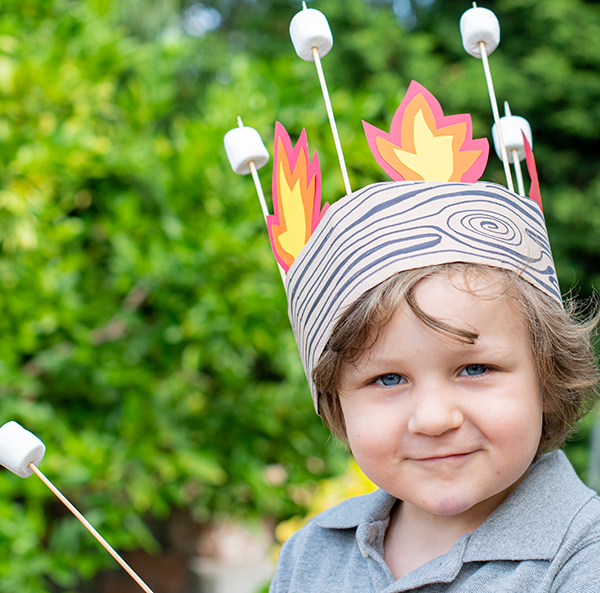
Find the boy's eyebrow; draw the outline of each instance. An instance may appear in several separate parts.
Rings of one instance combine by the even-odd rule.
[[[496,343],[484,340],[479,340],[473,344],[465,343],[457,339],[451,340],[454,346],[451,350],[455,356],[482,356],[487,357],[500,355],[505,356],[513,351],[511,344]],[[367,352],[363,358],[355,362],[349,364],[359,372],[367,371],[371,368],[376,368],[404,363],[402,356],[396,356],[376,357],[371,353]],[[427,356],[428,352],[423,352],[422,355]]]

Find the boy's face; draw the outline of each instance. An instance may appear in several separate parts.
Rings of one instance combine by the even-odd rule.
[[[372,481],[413,509],[431,515],[461,515],[466,521],[478,524],[490,514],[514,488],[534,459],[541,437],[543,404],[530,348],[528,332],[522,316],[506,297],[484,299],[460,289],[460,277],[451,282],[439,274],[416,285],[415,297],[422,310],[433,317],[455,327],[476,331],[480,336],[473,345],[463,344],[454,338],[431,329],[420,322],[404,302],[374,346],[354,365],[346,365],[341,384],[340,397],[350,446],[359,465]]]

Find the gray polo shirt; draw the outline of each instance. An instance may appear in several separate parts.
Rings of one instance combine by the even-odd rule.
[[[416,591],[423,593],[461,592],[486,593],[534,593],[548,592],[575,593],[600,592],[600,498],[580,481],[563,452],[558,451],[543,456],[516,489],[477,530],[462,535],[449,552],[423,565],[395,582],[384,560],[383,542],[395,498],[380,490],[371,494],[350,499],[318,515],[283,545],[270,593],[356,593]]]

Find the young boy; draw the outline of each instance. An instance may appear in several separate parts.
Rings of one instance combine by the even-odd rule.
[[[590,404],[598,378],[590,337],[596,320],[576,325],[571,308],[562,304],[541,210],[535,202],[492,184],[406,182],[374,184],[338,201],[329,210],[290,269],[286,283],[290,316],[317,410],[335,435],[347,442],[359,466],[381,490],[346,501],[316,517],[284,544],[270,592],[507,592],[600,591],[600,498],[579,480],[559,446]]]

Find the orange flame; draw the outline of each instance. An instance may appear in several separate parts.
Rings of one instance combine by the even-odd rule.
[[[286,129],[277,121],[275,128],[274,166],[272,187],[274,210],[274,214],[267,217],[267,223],[272,249],[277,260],[287,273],[290,267],[316,228],[327,208],[328,203],[321,210],[321,180],[319,160],[316,152],[309,161],[306,133],[304,129],[294,149]]]
[[[486,139],[472,139],[472,120],[469,114],[444,116],[441,106],[432,94],[416,81],[412,81],[406,94],[393,118],[389,134],[363,121],[365,131],[369,145],[378,163],[394,181],[410,180],[475,182],[480,178],[486,166],[489,150],[489,145]]]

